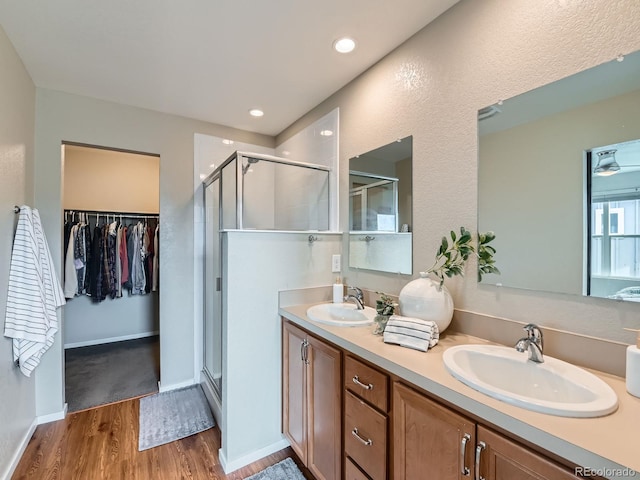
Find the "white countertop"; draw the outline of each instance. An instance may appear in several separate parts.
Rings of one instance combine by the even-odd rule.
[[[279,314],[307,330],[427,391],[459,408],[542,448],[581,466],[597,470],[606,469],[604,476],[611,478],[640,478],[640,399],[627,393],[624,379],[610,374],[589,370],[611,386],[618,396],[619,406],[617,411],[605,417],[591,418],[567,418],[534,412],[499,401],[474,390],[455,379],[445,369],[442,356],[446,349],[455,345],[491,343],[485,340],[456,332],[446,332],[441,336],[439,344],[427,352],[423,352],[384,343],[381,336],[372,335],[372,326],[362,327],[344,327],[325,325],[309,320],[305,312],[310,305],[297,305],[279,308]],[[616,469],[630,469],[634,471],[617,474]]]

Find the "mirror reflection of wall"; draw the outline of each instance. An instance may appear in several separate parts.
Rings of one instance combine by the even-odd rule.
[[[349,159],[349,229],[350,233],[349,252],[349,267],[405,274],[412,274],[412,137],[410,136]]]
[[[595,165],[589,166],[586,157],[604,148],[640,138],[640,53],[625,56],[624,62],[612,61],[479,111],[478,231],[495,231],[496,262],[502,273],[499,277],[491,275],[482,278],[484,282],[519,288],[582,295],[609,296],[605,291],[592,288],[589,272],[591,240],[588,223],[589,201],[587,185]],[[640,284],[640,278],[630,278],[631,282]]]

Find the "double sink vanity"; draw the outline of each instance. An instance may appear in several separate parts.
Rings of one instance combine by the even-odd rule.
[[[283,328],[283,431],[298,456],[317,479],[504,479],[628,478],[640,476],[640,399],[627,394],[623,377],[585,369],[544,353],[541,330],[530,324],[520,340],[516,322],[481,313],[458,310],[458,329],[501,341],[501,345],[449,328],[427,353],[384,343],[382,337],[371,334],[375,309],[349,303],[329,304],[329,294],[280,294],[280,312]],[[636,262],[638,225],[619,222],[636,218],[640,203],[640,175],[629,151],[637,151],[640,127],[636,107],[640,52],[598,66],[478,111],[478,232],[495,232],[496,272],[483,272],[479,283],[567,296],[567,304],[584,303],[597,309],[604,302],[618,301],[620,316],[598,314],[594,337],[553,329],[545,330],[553,355],[621,375],[623,344],[597,333],[637,324],[637,315],[624,292],[636,292],[640,271]],[[349,159],[349,271],[357,283],[359,270],[411,275],[413,271],[413,138],[409,136]],[[599,161],[618,152],[617,168],[604,173]],[[505,291],[505,306],[518,299]],[[522,309],[533,304],[526,297]]]
[[[624,379],[600,372],[593,372],[545,355],[543,363],[530,360],[531,354],[458,332],[447,331],[436,346],[425,353],[384,343],[381,336],[373,335],[370,323],[377,312],[369,307],[359,311],[353,304],[314,303],[279,307],[283,322],[283,430],[294,450],[317,479],[417,479],[421,478],[454,479],[521,479],[629,478],[640,474],[640,448],[635,437],[640,428],[640,400],[626,393]]]

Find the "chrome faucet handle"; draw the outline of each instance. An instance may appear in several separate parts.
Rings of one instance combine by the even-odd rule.
[[[543,334],[539,327],[536,324],[530,323],[523,327],[527,333],[527,338],[538,344],[541,350],[543,349]]]
[[[360,300],[364,299],[363,298],[363,292],[359,287],[351,286],[347,286],[348,291],[349,290],[353,290],[355,293],[356,297]]]

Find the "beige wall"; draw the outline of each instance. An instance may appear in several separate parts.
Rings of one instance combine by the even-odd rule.
[[[191,381],[194,377],[194,322],[202,320],[194,318],[193,290],[194,286],[193,237],[194,224],[193,195],[194,136],[196,132],[262,145],[273,146],[273,138],[180,117],[45,89],[36,89],[36,115],[35,202],[43,214],[43,224],[53,252],[61,252],[62,229],[61,144],[65,141],[155,154],[160,156],[160,215],[163,223],[160,232],[160,260],[164,274],[160,277],[160,292],[161,382],[163,388]],[[61,411],[63,404],[63,344],[57,336],[55,344],[43,357],[37,381],[38,396],[36,408],[39,415]],[[54,255],[55,265],[59,269],[61,258]]]
[[[14,205],[33,205],[33,149],[35,102],[35,86],[4,32],[0,27],[0,301],[0,313],[3,317],[6,309],[8,277],[13,239],[17,218],[13,210]],[[35,417],[35,379],[24,377],[12,361],[12,344],[10,339],[0,336],[0,478],[5,478],[16,464],[16,456],[29,438]]]
[[[346,199],[347,164],[350,157],[408,135],[413,135],[414,253],[414,273],[429,266],[443,234],[462,225],[477,230],[477,109],[486,106],[615,58],[619,54],[640,50],[640,3],[636,0],[607,1],[557,0],[464,0],[358,78],[335,94],[277,137],[279,143],[333,108],[340,107],[340,128],[341,228],[346,231],[348,203]],[[633,334],[621,331],[623,326],[640,327],[637,305],[621,305],[604,300],[477,285],[472,262],[464,279],[448,280],[457,308],[526,322],[530,321],[595,336],[632,342]],[[396,294],[411,277],[346,270],[346,282]]]
[[[65,145],[64,149],[63,196],[63,205],[65,209],[153,213],[159,213],[159,156],[145,155],[72,145]]]

